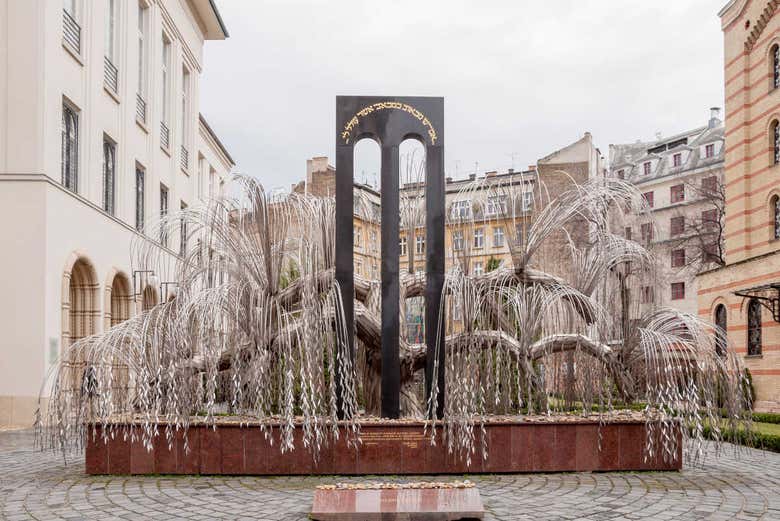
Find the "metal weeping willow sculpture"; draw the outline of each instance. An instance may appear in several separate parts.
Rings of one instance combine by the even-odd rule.
[[[68,349],[43,386],[37,426],[42,445],[64,450],[81,448],[92,427],[100,425],[103,436],[130,436],[150,445],[155,435],[164,435],[170,444],[176,432],[196,422],[215,423],[225,414],[275,430],[283,452],[294,448],[294,428],[302,428],[302,443],[315,453],[328,437],[347,431],[357,441],[361,418],[379,414],[377,399],[367,396],[382,367],[374,364],[381,349],[378,282],[355,277],[354,292],[356,363],[349,350],[341,292],[335,280],[335,200],[298,195],[270,197],[255,178],[237,177],[240,197],[222,198],[165,219],[146,235],[166,240],[183,233],[189,246],[178,258],[154,241],[143,239],[134,247],[135,268],[177,282],[169,299],[100,334],[77,341]],[[553,197],[538,181],[534,190],[535,211],[527,212],[525,189],[484,185],[488,180],[476,181],[463,190],[475,208],[501,200],[499,213],[520,224],[507,240],[512,260],[490,271],[475,274],[462,233],[475,226],[476,216],[448,212],[451,262],[443,289],[446,304],[437,310],[447,362],[429,369],[446,380],[446,399],[440,416],[448,448],[469,457],[475,450],[475,432],[491,415],[516,416],[554,413],[570,409],[605,418],[627,403],[644,402],[649,451],[676,455],[676,438],[667,434],[682,421],[692,446],[700,450],[705,426],[719,440],[722,430],[744,426],[750,401],[739,361],[732,351],[719,355],[711,326],[688,314],[640,304],[637,290],[653,278],[652,256],[642,245],[615,234],[627,210],[641,211],[641,197],[631,185],[615,180],[593,179]],[[436,385],[426,396],[419,376],[428,363],[425,346],[399,339],[403,415],[421,417],[438,401]],[[424,294],[424,278],[409,270],[401,276],[400,298],[405,301]],[[403,200],[402,225],[412,227],[421,213],[412,191]]]
[[[359,443],[361,422],[377,417],[426,419],[433,444],[441,431],[448,450],[469,461],[481,439],[483,459],[487,453],[485,423],[489,418],[551,415],[570,410],[608,422],[617,410],[640,400],[644,405],[646,458],[670,460],[679,455],[680,428],[698,455],[706,427],[716,439],[749,423],[750,397],[740,364],[733,352],[723,352],[724,334],[692,315],[642,302],[640,290],[654,281],[653,254],[620,234],[625,216],[646,211],[640,193],[623,181],[594,178],[551,194],[541,179],[505,183],[486,178],[466,184],[457,199],[471,201],[471,211],[445,207],[443,168],[443,98],[337,97],[337,167],[335,199],[292,194],[271,197],[254,178],[237,177],[237,198],[223,197],[164,219],[134,246],[134,274],[156,274],[164,301],[98,335],[79,340],[69,347],[42,388],[37,424],[41,445],[67,450],[82,447],[90,434],[139,440],[150,450],[160,435],[171,448],[179,430],[226,421],[257,424],[285,452],[301,443],[316,456],[325,443],[342,436]],[[352,168],[354,140],[369,136],[382,143],[382,205],[373,209],[354,196]],[[353,234],[355,211],[363,221],[381,217],[383,236],[381,281],[353,276]],[[508,226],[509,259],[486,270],[474,264],[467,238],[493,218]],[[425,163],[407,169],[414,182],[400,187],[398,148],[410,136],[425,146]],[[425,227],[425,271],[419,274],[412,254],[402,260],[398,239],[403,228],[410,247]],[[412,307],[424,317],[425,343],[409,343],[400,332]],[[171,237],[182,237],[179,256],[167,248]]]

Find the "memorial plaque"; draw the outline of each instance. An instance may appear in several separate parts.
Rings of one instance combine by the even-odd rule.
[[[484,507],[478,489],[473,488],[453,488],[449,489],[437,488],[427,489],[423,488],[366,490],[315,490],[311,518],[320,521],[390,521],[394,520],[415,521],[435,521],[476,520],[484,518]]]

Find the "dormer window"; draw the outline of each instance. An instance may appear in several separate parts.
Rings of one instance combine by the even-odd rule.
[[[625,173],[624,169],[621,169],[617,171],[617,178],[621,180],[624,180],[625,178]]]
[[[651,162],[648,161],[643,164],[643,171],[644,175],[650,175],[651,171]]]
[[[673,156],[673,167],[680,167],[682,164],[682,160],[681,153],[675,153]]]
[[[707,144],[705,147],[705,158],[710,158],[714,157],[714,144]]]

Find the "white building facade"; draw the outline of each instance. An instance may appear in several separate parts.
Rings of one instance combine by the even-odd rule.
[[[639,305],[648,308],[657,306],[670,307],[696,315],[698,286],[696,277],[699,272],[717,266],[723,256],[723,218],[724,126],[719,117],[719,109],[713,108],[707,125],[654,141],[610,145],[610,176],[631,182],[643,195],[647,211],[626,217],[625,237],[646,245],[653,252],[657,267],[654,285],[640,288]]]
[[[40,388],[47,372],[74,340],[103,330],[156,302],[162,292],[152,279],[132,271],[130,245],[137,240],[161,241],[148,229],[162,215],[193,205],[220,190],[235,163],[199,111],[199,78],[203,68],[203,47],[206,40],[224,40],[228,34],[212,0],[0,0],[0,219],[0,288],[5,296],[0,303],[0,427],[31,425]],[[164,253],[174,259],[186,242],[180,238],[168,238]]]

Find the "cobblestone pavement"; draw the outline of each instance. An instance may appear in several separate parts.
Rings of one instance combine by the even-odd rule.
[[[315,485],[358,478],[317,477],[180,477],[86,476],[82,460],[65,465],[61,456],[33,451],[31,432],[0,432],[0,518],[11,520],[94,519],[104,521],[123,519],[161,520],[166,519],[227,519],[306,520]],[[736,454],[731,445],[716,459],[711,453],[699,467],[687,466],[681,473],[595,473],[534,474],[469,476],[478,485],[490,520],[617,519],[708,519],[712,520],[753,519],[780,520],[780,455],[756,450],[744,450]]]

